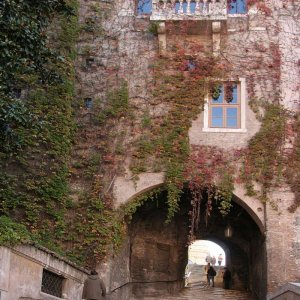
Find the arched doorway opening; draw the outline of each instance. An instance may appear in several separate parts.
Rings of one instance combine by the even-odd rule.
[[[195,240],[192,244],[188,246],[188,263],[191,264],[205,265],[209,262],[210,263],[214,266],[225,266],[226,264],[226,257],[224,249],[222,247],[215,243],[207,240]],[[220,263],[217,262],[220,261]],[[220,259],[217,258],[219,257]]]
[[[188,246],[188,263],[186,269],[186,275],[185,286],[190,287],[198,284],[203,285],[207,284],[206,267],[208,263],[216,270],[217,274],[215,282],[215,286],[222,286],[222,272],[226,264],[226,255],[224,249],[220,246],[214,242],[206,240],[195,240],[192,244]]]
[[[188,246],[189,242],[191,198],[188,190],[184,192],[180,204],[180,209],[170,223],[166,224],[167,215],[166,192],[162,191],[156,198],[146,202],[136,210],[129,227],[129,249],[128,270],[132,287],[131,292],[137,297],[176,291],[184,287],[185,281],[186,267],[188,263]],[[266,291],[266,280],[265,271],[266,267],[265,240],[260,228],[244,207],[238,204],[242,200],[233,198],[232,205],[229,215],[223,216],[218,209],[218,203],[213,203],[213,209],[209,217],[205,217],[205,198],[202,203],[200,220],[197,232],[195,232],[197,240],[206,240],[218,244],[224,251],[224,257],[226,257],[226,265],[231,269],[233,280],[231,289],[242,290],[249,290],[263,298]],[[226,236],[224,232],[229,224],[232,229],[232,236]]]

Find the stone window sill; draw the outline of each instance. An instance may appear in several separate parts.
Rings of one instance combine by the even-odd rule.
[[[224,133],[245,133],[248,131],[245,129],[238,129],[222,128],[203,128],[202,130],[203,132],[207,132]]]
[[[58,297],[42,292],[40,292],[41,300],[59,300],[66,299],[68,298],[64,295],[62,296],[63,298]]]

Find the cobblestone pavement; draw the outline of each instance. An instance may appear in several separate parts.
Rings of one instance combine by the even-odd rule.
[[[176,295],[164,296],[148,297],[138,298],[136,299],[143,300],[181,300],[179,299],[186,300],[195,300],[199,299],[204,300],[251,300],[251,296],[246,292],[234,290],[227,290],[217,287],[213,288],[205,285],[199,285],[192,287],[183,289],[180,293]]]

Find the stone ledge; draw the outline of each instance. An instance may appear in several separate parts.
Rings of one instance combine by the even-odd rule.
[[[60,261],[80,272],[87,274],[90,272],[86,269],[77,265],[77,264],[61,256],[55,252],[50,250],[49,249],[39,245],[33,243],[29,243],[27,244],[21,244],[13,247],[9,247],[12,251],[13,252],[19,255],[25,256],[39,263],[43,263],[44,262],[43,258],[48,257],[47,261],[52,258],[52,259]]]
[[[296,295],[300,296],[300,283],[292,282],[288,282],[290,283],[287,283],[281,287],[274,293],[267,296],[267,300],[277,299],[279,297],[283,294],[287,292],[291,292],[295,294]]]

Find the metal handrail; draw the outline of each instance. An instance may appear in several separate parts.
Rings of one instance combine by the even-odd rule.
[[[108,293],[107,294],[107,295],[111,295],[113,293],[117,290],[120,289],[125,286],[130,284],[134,284],[136,283],[140,284],[157,283],[173,283],[181,281],[181,279],[176,279],[178,280],[166,281],[167,280],[163,281],[130,281],[112,290]]]

